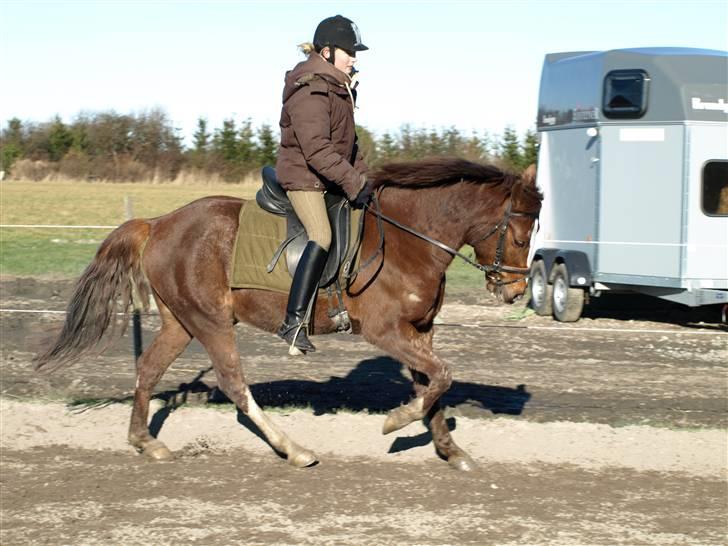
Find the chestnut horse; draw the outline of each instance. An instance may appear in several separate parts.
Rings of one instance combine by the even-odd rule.
[[[343,295],[355,332],[408,367],[414,379],[415,398],[390,412],[383,426],[385,435],[423,418],[429,427],[437,453],[455,468],[467,470],[475,465],[469,456],[453,442],[439,400],[452,383],[448,365],[433,352],[433,321],[443,302],[447,269],[455,251],[467,243],[474,248],[477,264],[485,273],[486,287],[509,304],[524,293],[528,248],[543,197],[535,185],[534,168],[519,177],[489,166],[451,158],[385,165],[374,174],[378,206],[367,207],[360,251],[362,260],[373,257],[372,264],[358,272]],[[137,376],[128,440],[139,451],[157,460],[172,457],[166,446],[151,435],[147,424],[151,392],[170,365],[195,337],[208,352],[221,390],[255,423],[273,448],[284,455],[293,466],[306,467],[318,461],[313,452],[294,443],[257,405],[245,380],[233,328],[238,320],[274,333],[283,319],[287,295],[259,289],[230,289],[231,259],[242,199],[207,196],[159,218],[129,220],[108,236],[76,285],[61,333],[51,347],[36,358],[36,369],[49,369],[78,360],[115,329],[117,311],[128,312],[133,294],[147,302],[150,292],[157,303],[163,326],[136,363]],[[315,306],[311,322],[314,335],[335,331],[324,300]],[[285,344],[276,342],[283,358]]]

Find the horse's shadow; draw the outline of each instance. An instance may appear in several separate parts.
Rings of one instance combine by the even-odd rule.
[[[356,412],[383,413],[408,401],[414,395],[410,378],[404,375],[402,364],[388,357],[379,357],[362,361],[345,377],[330,377],[328,381],[322,382],[307,380],[283,380],[252,384],[250,389],[258,404],[264,408],[310,407],[316,416],[343,410]],[[460,406],[476,412],[488,412],[495,414],[520,415],[531,396],[523,384],[514,388],[484,385],[474,383],[454,381],[440,402],[444,406]],[[229,403],[228,399],[216,386],[211,387],[203,380],[212,367],[202,371],[189,383],[180,384],[178,388],[156,394],[155,398],[165,401],[165,406],[154,414],[150,426],[150,431],[154,437],[158,434],[170,412],[192,398],[210,403]],[[426,445],[433,440],[428,430],[420,435],[396,438],[388,451],[395,452]],[[261,432],[242,412],[238,411],[238,422],[263,439]],[[450,431],[456,427],[455,419],[450,417],[447,421]]]

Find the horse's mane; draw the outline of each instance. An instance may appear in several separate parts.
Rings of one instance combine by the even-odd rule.
[[[477,163],[456,157],[435,157],[414,161],[389,163],[381,166],[373,173],[374,187],[389,185],[408,187],[422,187],[446,185],[462,181],[475,182],[505,183],[510,186],[517,180],[516,176],[505,172],[493,165]]]

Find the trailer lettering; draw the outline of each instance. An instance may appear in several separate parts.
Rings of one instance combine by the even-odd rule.
[[[692,109],[697,110],[712,110],[721,111],[728,114],[728,103],[721,98],[716,102],[705,102],[699,97],[692,97]]]

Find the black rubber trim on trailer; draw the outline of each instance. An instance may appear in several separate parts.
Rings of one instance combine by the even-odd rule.
[[[570,286],[584,288],[591,286],[593,281],[592,269],[587,255],[583,252],[574,250],[570,250],[546,248],[537,249],[534,255],[534,260],[542,260],[546,269],[547,277],[551,280],[553,265],[559,263],[565,263],[569,274],[569,282]],[[578,279],[583,277],[586,281],[579,284]]]

